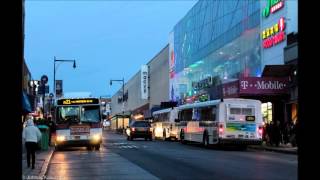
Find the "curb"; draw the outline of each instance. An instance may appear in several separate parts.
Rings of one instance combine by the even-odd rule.
[[[42,177],[42,179],[46,179],[45,175],[46,175],[49,163],[50,163],[54,150],[55,149],[51,148],[50,151],[49,157],[46,159],[41,169],[41,171],[39,175],[39,177]]]
[[[263,150],[276,152],[288,154],[293,154],[297,155],[297,151],[293,150],[286,150],[280,149],[276,149],[265,147],[260,147],[248,146],[249,149]]]

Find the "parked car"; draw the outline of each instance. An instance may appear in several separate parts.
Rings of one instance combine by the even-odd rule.
[[[142,120],[138,120],[140,121],[132,121],[129,126],[128,128],[127,126],[126,132],[127,136],[127,140],[133,140],[135,138],[145,138],[145,140],[146,140],[150,139],[148,140],[152,141],[152,133],[151,126],[150,122]]]

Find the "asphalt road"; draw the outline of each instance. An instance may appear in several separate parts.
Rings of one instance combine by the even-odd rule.
[[[178,142],[158,141],[146,141],[143,139],[137,139],[133,141],[127,141],[125,136],[112,133],[105,132],[103,145],[100,151],[88,151],[84,148],[71,148],[55,152],[52,159],[49,167],[47,176],[52,178],[69,179],[269,179],[297,179],[297,156],[288,154],[250,150],[242,150],[234,148],[204,148],[196,144],[191,144],[183,145]]]

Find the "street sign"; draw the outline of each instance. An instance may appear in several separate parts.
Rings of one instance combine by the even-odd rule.
[[[49,92],[49,86],[47,86],[49,85],[45,86],[42,85],[38,87],[38,94],[50,93]]]
[[[48,77],[45,75],[44,74],[41,78],[41,83],[43,84],[47,84],[48,81]]]

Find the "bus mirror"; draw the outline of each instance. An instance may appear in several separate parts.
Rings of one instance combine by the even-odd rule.
[[[175,122],[180,122],[180,120],[179,119],[175,119]]]

